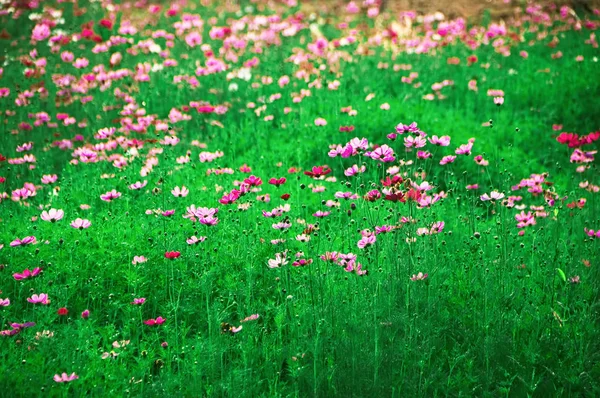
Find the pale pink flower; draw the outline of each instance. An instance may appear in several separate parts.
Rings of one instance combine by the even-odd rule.
[[[190,245],[196,244],[202,242],[206,240],[206,238],[205,236],[195,237],[197,236],[192,236],[185,241]]]
[[[176,187],[170,192],[176,197],[185,197],[189,194],[189,190],[184,186],[180,187]]]
[[[91,226],[91,222],[89,220],[85,219],[77,218],[76,220],[72,221],[70,225],[74,228],[82,230],[82,229],[86,229],[90,227]]]
[[[288,264],[287,255],[287,250],[286,252],[278,253],[275,254],[275,259],[269,259],[268,262],[268,267],[271,268],[278,268],[284,265]]]
[[[504,193],[500,193],[496,191],[492,191],[488,196],[487,192],[480,196],[480,198],[482,201],[499,200],[505,197]]]
[[[441,165],[445,165],[454,162],[454,161],[456,158],[456,156],[452,155],[447,155],[449,156],[445,156],[440,160],[439,164]]]
[[[5,299],[0,298],[0,307],[6,307],[10,305],[10,303],[11,303],[9,298],[5,298]]]
[[[362,249],[363,249],[374,244],[376,241],[376,237],[375,235],[372,235],[368,236],[364,236],[358,241],[357,246]]]
[[[147,180],[145,180],[142,182],[138,181],[135,183],[128,186],[129,189],[132,190],[137,190],[141,189],[147,185]]]
[[[327,125],[327,121],[323,118],[316,118],[314,122],[316,126],[325,126]]]
[[[413,281],[424,280],[428,278],[428,273],[424,274],[421,272],[420,271],[417,275],[413,275],[410,279]]]
[[[41,182],[44,184],[50,184],[56,182],[58,177],[57,176],[56,174],[52,175],[43,175],[42,179],[41,177]]]
[[[63,383],[70,382],[79,378],[79,376],[77,376],[74,372],[70,375],[67,375],[67,373],[62,373],[62,375],[57,375],[59,374],[54,375],[54,381],[58,383]]]
[[[64,210],[51,209],[48,211],[43,211],[41,215],[41,219],[48,222],[55,222],[61,220],[64,216]]]
[[[428,139],[431,144],[442,146],[448,146],[450,143],[451,137],[449,136],[443,136],[439,137],[435,135],[429,138]]]
[[[135,264],[143,263],[147,262],[147,259],[143,256],[134,256],[133,260],[132,261],[132,265],[137,265]]]

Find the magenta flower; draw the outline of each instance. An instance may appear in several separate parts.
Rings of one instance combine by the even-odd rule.
[[[40,304],[47,305],[51,302],[48,299],[48,295],[43,293],[38,295],[37,294],[33,294],[30,298],[26,298],[28,302],[34,304]]]
[[[115,199],[119,198],[122,194],[114,189],[101,195],[100,197],[103,201],[110,202]]]
[[[596,231],[595,231],[591,229],[584,228],[585,233],[590,237],[595,237],[600,238],[600,229]]]
[[[428,273],[424,274],[421,272],[420,272],[416,275],[412,274],[414,275],[410,278],[412,281],[424,280],[428,278]]]
[[[250,186],[258,186],[262,185],[262,181],[260,178],[253,175],[252,175],[244,180],[244,182]]]
[[[77,376],[74,372],[70,375],[67,375],[67,373],[62,373],[62,375],[57,375],[59,374],[54,375],[54,381],[58,383],[63,383],[70,382],[79,378],[79,376]]]
[[[38,267],[33,269],[33,271],[28,270],[30,269],[26,269],[21,273],[17,273],[13,274],[13,278],[16,280],[21,280],[31,278],[36,276],[41,272],[41,268]]]
[[[87,309],[85,310],[81,313],[81,317],[84,319],[88,319],[90,314],[90,311]]]
[[[284,177],[282,177],[278,179],[277,178],[273,178],[269,179],[268,183],[276,186],[277,187],[281,186],[282,185],[286,182],[286,178]]]
[[[89,228],[91,226],[91,222],[89,220],[85,219],[77,218],[77,219],[71,222],[70,226],[77,229],[81,229],[80,230]]]
[[[37,240],[35,236],[27,236],[22,239],[18,239],[18,238],[11,242],[10,245],[12,247],[23,246],[31,244],[36,244]]]
[[[176,187],[170,192],[176,197],[185,197],[189,194],[189,190],[184,186],[180,187]]]
[[[154,326],[163,324],[166,320],[160,316],[155,319],[151,319],[144,321],[144,324],[151,326]]]
[[[48,211],[43,211],[41,215],[41,219],[48,222],[55,222],[62,219],[64,216],[64,211],[62,210],[51,209]]]

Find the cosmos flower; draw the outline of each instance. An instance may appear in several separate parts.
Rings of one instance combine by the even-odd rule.
[[[48,211],[43,211],[41,215],[41,219],[48,222],[55,222],[61,220],[64,216],[64,210],[51,209]]]
[[[65,383],[70,382],[79,378],[80,377],[73,372],[71,375],[67,375],[67,373],[63,373],[60,375],[58,374],[54,375],[54,381],[58,383]]]
[[[48,299],[48,295],[44,293],[40,293],[42,294],[33,294],[30,298],[26,298],[28,302],[34,304],[40,304],[47,305],[51,302]]]
[[[89,220],[85,219],[77,218],[77,219],[71,222],[70,226],[77,229],[81,229],[80,230],[89,228],[91,226],[91,222]]]

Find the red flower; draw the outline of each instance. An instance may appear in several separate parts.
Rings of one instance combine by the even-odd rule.
[[[282,198],[285,202],[286,201],[290,198],[290,194],[286,193],[282,195],[281,196],[281,200]]]
[[[113,22],[107,19],[104,19],[100,20],[99,24],[109,30],[112,30],[113,26]]]
[[[62,307],[60,308],[59,308],[57,312],[59,316],[65,316],[69,313],[68,312],[67,308],[63,307]]]
[[[165,258],[170,259],[174,259],[180,257],[181,253],[177,251],[170,251],[165,253]]]
[[[6,180],[4,177],[0,177],[0,183],[4,183]]]
[[[1,154],[0,155],[0,162],[2,162],[6,160],[6,157]]]

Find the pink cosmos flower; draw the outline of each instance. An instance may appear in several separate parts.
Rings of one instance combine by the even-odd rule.
[[[415,136],[409,135],[404,138],[404,146],[407,148],[415,147],[416,148],[421,148],[425,146],[427,141],[424,137],[420,136]]]
[[[37,294],[33,294],[30,298],[26,298],[28,302],[34,304],[40,304],[47,305],[51,302],[48,299],[48,295],[43,293],[38,295]]]
[[[197,236],[192,236],[185,241],[190,245],[196,244],[201,242],[205,241],[206,237],[205,236],[195,237]]]
[[[50,35],[51,34],[50,29],[47,24],[37,24],[32,31],[31,39],[35,41],[41,41],[47,39]]]
[[[18,238],[11,242],[10,245],[12,247],[23,246],[31,244],[36,244],[37,240],[35,236],[27,236],[22,239],[18,239]]]
[[[133,305],[143,305],[146,300],[146,298],[134,298],[132,302],[130,303]]]
[[[55,222],[62,219],[64,216],[64,211],[62,210],[51,209],[48,211],[43,211],[41,215],[41,219],[48,222]]]
[[[314,122],[316,126],[325,126],[327,125],[327,121],[325,119],[321,118],[316,118]]]
[[[122,194],[114,189],[101,195],[100,197],[103,201],[110,202],[115,199],[121,197]]]
[[[364,155],[370,157],[375,160],[379,160],[385,163],[389,162],[393,162],[395,160],[394,153],[393,149],[387,145],[384,144],[373,151],[364,153],[366,154]]]
[[[128,186],[129,189],[132,190],[138,190],[146,186],[148,182],[146,181],[148,180],[144,180],[144,182],[137,181],[137,182]]]
[[[362,249],[363,249],[374,244],[376,241],[376,236],[374,235],[370,235],[372,236],[364,236],[358,241],[357,246]]]
[[[315,217],[322,218],[327,216],[331,214],[330,212],[326,211],[325,212],[321,211],[318,211],[312,215]]]
[[[141,263],[147,262],[147,259],[143,256],[134,256],[134,257],[132,261],[132,265],[135,265]]]
[[[427,139],[429,140],[431,144],[435,145],[444,146],[449,146],[451,138],[450,136],[443,136],[439,137],[435,135]]]
[[[441,165],[445,165],[454,162],[454,161],[456,158],[456,156],[452,155],[447,155],[449,156],[445,156],[440,160],[439,164]]]
[[[421,272],[420,271],[417,275],[413,275],[410,279],[413,281],[424,280],[428,278],[428,273],[424,274]]]
[[[43,175],[41,179],[41,182],[44,184],[50,184],[56,182],[58,177],[57,176],[56,174],[52,175]]]
[[[0,307],[6,307],[10,305],[10,299],[7,298],[5,299],[0,298]]]
[[[91,222],[89,220],[85,219],[77,218],[77,219],[71,222],[70,226],[77,229],[81,229],[80,230],[89,228],[91,226]]]
[[[67,375],[67,373],[62,373],[62,375],[57,375],[59,374],[54,375],[54,381],[58,383],[63,383],[70,382],[79,378],[80,377],[73,372],[71,375]]]
[[[81,317],[84,319],[88,319],[90,314],[90,311],[87,309],[85,310],[81,313]]]
[[[155,319],[150,319],[143,322],[145,324],[151,326],[159,325],[163,324],[166,320],[160,316]]]
[[[184,186],[180,187],[175,187],[171,192],[173,196],[178,197],[185,197],[189,194],[189,190]]]
[[[494,97],[493,100],[495,105],[500,106],[504,103],[504,97]]]
[[[455,153],[458,155],[470,155],[473,146],[473,142],[470,141],[469,143],[460,145],[459,148],[456,149]]]
[[[347,169],[344,171],[344,175],[348,177],[353,176],[359,173],[364,173],[366,170],[366,166],[364,166],[364,165],[359,168],[356,164],[351,167]]]
[[[41,268],[37,267],[31,271],[28,269],[26,269],[20,273],[14,273],[12,277],[16,280],[22,280],[34,277],[38,275],[42,270]]]
[[[530,212],[526,213],[522,210],[521,213],[515,215],[515,219],[517,220],[518,224],[517,223],[517,228],[522,228],[536,224],[536,221],[534,215]]]

